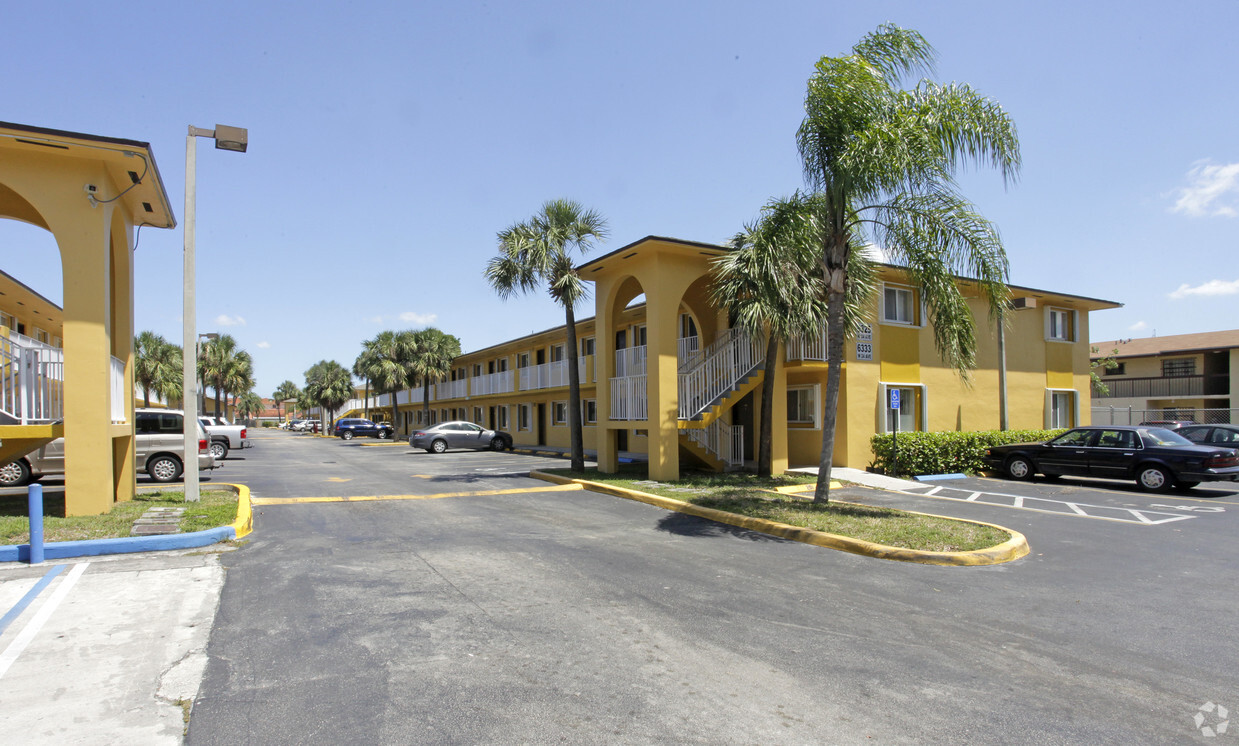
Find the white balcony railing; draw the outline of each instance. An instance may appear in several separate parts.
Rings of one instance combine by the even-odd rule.
[[[795,336],[788,340],[785,346],[786,353],[785,358],[787,362],[800,361],[827,361],[827,330],[824,326],[817,335],[801,336]]]
[[[682,337],[677,340],[678,349],[677,352],[679,370],[684,371],[694,366],[700,362],[702,351],[700,347],[700,339],[697,335],[688,337]]]
[[[621,377],[637,376],[644,375],[647,371],[647,346],[641,346],[616,350],[615,355],[615,377]]]
[[[690,419],[711,407],[717,400],[735,387],[745,376],[750,374],[763,361],[764,353],[761,339],[752,337],[741,331],[733,329],[709,347],[703,361],[688,372],[679,374],[679,418]]]
[[[562,360],[528,367],[521,369],[521,378],[519,386],[521,391],[560,387],[569,385],[568,364],[566,360]]]
[[[462,398],[466,398],[468,395],[467,380],[462,379],[455,381],[445,381],[434,385],[434,399],[439,400]]]
[[[484,396],[510,393],[514,392],[514,384],[515,380],[514,371],[508,370],[474,377],[470,379],[471,396]]]
[[[611,399],[610,420],[648,420],[647,382],[645,375],[634,376],[615,377],[610,379],[610,393]]]
[[[8,337],[0,336],[0,412],[20,424],[38,424],[55,422],[63,419],[64,351],[45,345],[13,332]],[[123,407],[123,367],[120,399]]]
[[[113,424],[124,424],[127,420],[127,414],[125,390],[125,362],[112,355],[110,362],[110,397],[111,420]]]

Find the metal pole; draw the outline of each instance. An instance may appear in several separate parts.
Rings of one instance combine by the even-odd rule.
[[[197,418],[198,414],[197,381],[196,369],[197,363],[195,240],[196,198],[196,157],[195,128],[190,126],[186,144],[184,251],[183,362],[183,433],[184,489],[186,502],[197,502],[200,497],[199,487]]]
[[[34,565],[43,563],[44,559],[43,516],[43,486],[39,484],[31,484],[28,489],[29,541],[29,564]]]
[[[997,318],[997,334],[999,374],[1000,431],[1005,431],[1009,430],[1007,391],[1007,369],[1005,353],[1005,318],[1004,309],[1000,306]]]

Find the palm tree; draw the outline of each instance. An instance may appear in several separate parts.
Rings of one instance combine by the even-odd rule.
[[[262,398],[251,390],[240,395],[237,399],[235,406],[238,417],[243,420],[248,420],[253,418],[264,410]]]
[[[938,353],[968,381],[967,371],[975,365],[974,321],[955,277],[970,274],[995,316],[1007,299],[1008,260],[995,227],[955,190],[954,173],[964,164],[995,165],[1009,184],[1018,174],[1020,155],[1014,123],[1000,105],[963,84],[940,85],[924,79],[911,91],[899,87],[905,75],[931,72],[936,53],[919,33],[885,24],[863,38],[847,57],[821,57],[808,84],[804,118],[796,136],[806,179],[822,200],[821,266],[827,290],[829,367],[824,407],[823,440],[814,502],[828,501],[841,370],[845,330],[844,317],[852,256],[868,243],[880,245],[896,263],[903,264],[928,313]]]
[[[335,361],[323,360],[308,369],[305,374],[306,380],[305,393],[312,404],[321,407],[328,416],[326,420],[328,426],[333,419],[335,412],[354,395],[354,387],[349,371]]]
[[[143,331],[135,339],[135,359],[134,374],[135,382],[143,388],[143,406],[150,406],[150,395],[152,391],[163,398],[165,402],[180,397],[183,388],[181,347],[168,342],[162,337],[150,331]]]
[[[281,407],[284,401],[298,398],[300,391],[296,385],[290,380],[284,380],[277,388],[271,397],[275,400],[278,416],[282,419]]]
[[[576,304],[588,296],[588,287],[577,273],[571,254],[574,249],[584,255],[596,240],[606,240],[608,223],[600,214],[569,200],[553,200],[545,203],[539,211],[527,221],[513,225],[498,234],[500,254],[489,261],[484,275],[500,297],[505,300],[518,294],[532,291],[544,284],[553,300],[564,308],[569,386],[568,410],[571,439],[571,471],[584,472],[584,453],[581,416],[577,342],[574,310]]]
[[[246,391],[253,387],[253,376],[252,359],[248,353],[238,347],[235,339],[225,334],[209,341],[203,346],[198,361],[198,372],[204,387],[210,385],[215,391],[215,406],[214,415],[219,418],[221,409],[221,397],[231,393]]]
[[[352,369],[353,375],[362,378],[365,383],[365,394],[363,399],[364,415],[368,420],[370,418],[369,409],[369,403],[371,376],[370,372],[373,368],[375,364],[375,354],[371,351],[368,341],[363,343],[363,349],[355,360]]]
[[[358,361],[365,359],[365,370],[369,379],[373,381],[378,392],[390,394],[392,405],[392,425],[398,427],[396,400],[398,391],[410,384],[413,354],[416,347],[416,332],[406,332],[383,331],[374,338],[363,343],[365,348]],[[455,353],[459,355],[459,342]]]
[[[817,255],[821,242],[820,206],[817,198],[797,193],[790,198],[773,200],[767,204],[759,221],[746,227],[729,242],[733,251],[715,260],[713,266],[715,302],[728,308],[734,315],[737,325],[755,337],[766,335],[766,350],[761,398],[761,415],[757,469],[759,476],[771,476],[773,469],[773,399],[778,347],[797,335],[817,335],[825,324],[827,312],[824,287]],[[868,263],[856,261],[848,288],[847,321],[851,330],[863,320],[862,311],[873,291],[872,272]]]
[[[411,387],[419,378],[423,386],[423,402],[424,422],[429,423],[429,386],[430,382],[448,375],[451,371],[453,361],[462,354],[459,338],[432,327],[421,330],[408,332],[404,344],[408,345],[408,359],[406,385]]]

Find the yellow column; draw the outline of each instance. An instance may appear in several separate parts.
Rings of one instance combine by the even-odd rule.
[[[658,481],[673,481],[679,479],[678,392],[677,326],[681,289],[644,283],[646,290],[647,314],[647,373],[649,453],[649,478]]]
[[[784,345],[779,345],[774,375],[775,384],[773,393],[772,410],[772,475],[780,475],[788,469],[789,457],[787,418],[787,379],[784,365],[785,355]]]
[[[618,473],[619,465],[615,432],[605,427],[610,419],[610,377],[614,371],[615,345],[614,315],[611,307],[615,280],[601,281],[596,289],[595,354],[597,419],[595,437],[597,469],[604,473]]]

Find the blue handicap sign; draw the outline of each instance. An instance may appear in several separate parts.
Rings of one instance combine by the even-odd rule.
[[[890,409],[895,410],[900,409],[900,389],[890,389]]]

